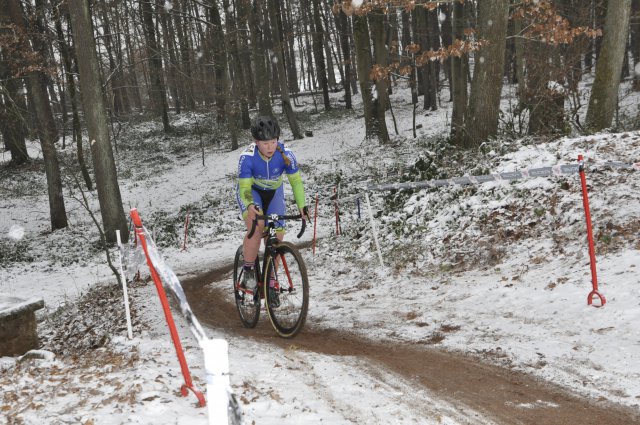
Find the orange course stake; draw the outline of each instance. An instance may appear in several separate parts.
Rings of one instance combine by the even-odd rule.
[[[598,286],[596,268],[596,263],[594,243],[592,232],[592,226],[589,205],[586,180],[584,168],[584,162],[583,155],[579,155],[578,158],[583,199],[583,203],[586,220],[588,244],[590,259],[590,264],[592,279],[592,290],[588,295],[588,305],[593,305],[593,300],[596,296],[600,301],[600,305],[594,305],[594,307],[601,307],[605,305],[606,301],[604,295],[600,294],[598,290]]]
[[[192,382],[189,370],[177,330],[170,309],[168,300],[159,275],[154,266],[150,257],[141,220],[136,208],[132,208],[130,212],[135,228],[137,240],[139,240],[144,252],[150,272],[155,284],[163,309],[170,332],[176,351],[185,383],[181,387],[181,393],[184,397],[188,394],[188,390],[191,390],[197,398],[200,407],[204,407],[206,403],[204,396],[200,391],[196,390]]]

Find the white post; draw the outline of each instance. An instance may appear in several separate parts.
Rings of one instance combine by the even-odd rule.
[[[230,388],[229,371],[228,344],[226,340],[222,339],[206,339],[200,343],[204,353],[204,362],[206,374],[207,398],[209,421],[209,425],[228,425],[229,417],[229,406]]]
[[[116,230],[116,234],[119,251],[119,272],[121,279],[123,287],[124,301],[126,317],[128,338],[131,339],[133,338],[132,331],[131,319],[130,315],[129,302],[127,288],[127,284],[126,277],[123,270],[122,259],[122,245],[121,241],[120,230]]]
[[[377,230],[371,208],[368,192],[365,191],[365,197],[367,205],[368,213],[371,222],[371,226],[378,255],[381,267],[385,268],[384,267],[383,259],[378,241]]]

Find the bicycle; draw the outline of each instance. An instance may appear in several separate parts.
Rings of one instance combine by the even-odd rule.
[[[292,243],[277,240],[275,224],[279,220],[291,220],[302,219],[302,226],[297,238],[301,237],[305,230],[306,222],[302,215],[258,215],[253,222],[252,228],[248,234],[248,239],[253,236],[258,220],[265,220],[266,237],[261,270],[259,254],[256,259],[255,265],[256,275],[256,286],[252,289],[241,286],[244,269],[243,245],[239,247],[236,253],[234,263],[233,286],[236,305],[242,324],[249,329],[255,327],[259,319],[261,306],[261,300],[265,300],[264,305],[273,327],[280,336],[287,338],[295,336],[301,329],[305,322],[307,314],[309,297],[309,286],[306,266],[298,250]]]

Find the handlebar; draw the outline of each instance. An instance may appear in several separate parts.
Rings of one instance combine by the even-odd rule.
[[[252,222],[252,226],[250,231],[247,236],[248,240],[252,237],[255,231],[257,224],[258,220],[270,220],[274,222],[281,220],[296,220],[301,219],[302,223],[301,229],[297,236],[298,240],[302,236],[306,228],[306,221],[305,217],[301,214],[293,215],[282,215],[273,214],[269,215],[256,215],[255,219]]]

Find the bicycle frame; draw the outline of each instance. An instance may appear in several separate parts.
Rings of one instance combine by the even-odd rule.
[[[275,274],[274,278],[276,282],[276,289],[280,290],[279,286],[277,272],[278,264],[277,246],[278,242],[275,224],[278,220],[302,219],[301,229],[296,238],[300,238],[304,232],[306,227],[306,221],[302,215],[282,215],[273,214],[269,215],[257,215],[252,223],[252,227],[246,237],[251,238],[257,227],[258,220],[265,220],[267,231],[265,237],[265,246],[264,253],[262,257],[262,267],[260,267],[260,256],[258,255],[256,259],[258,267],[256,267],[258,274],[258,290],[262,299],[264,294],[261,288],[268,283],[268,279],[265,275],[267,270],[267,258],[272,259],[274,263],[272,268]],[[283,266],[289,282],[291,281],[286,260]],[[249,295],[254,295],[253,291],[238,287],[237,289]],[[288,289],[291,290],[291,282]]]

